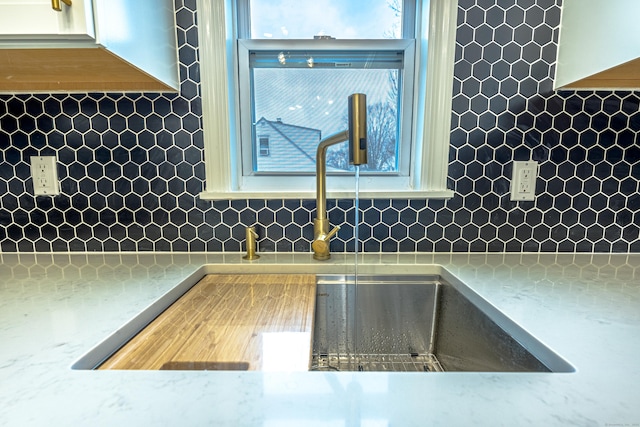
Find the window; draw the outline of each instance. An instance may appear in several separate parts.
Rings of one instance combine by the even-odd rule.
[[[281,117],[288,126],[286,137],[290,146],[290,153],[283,153],[282,163],[290,162],[301,165],[299,169],[289,168],[287,173],[313,174],[316,166],[308,169],[305,157],[311,156],[313,164],[318,140],[310,140],[304,129],[317,129],[324,137],[347,129],[347,97],[353,93],[366,93],[369,119],[368,146],[368,164],[361,167],[361,173],[409,175],[415,45],[414,41],[415,3],[404,0],[371,0],[364,9],[360,0],[238,0],[238,84],[240,105],[239,114],[243,175],[273,175],[274,171],[262,170],[258,161],[250,155],[257,144],[255,125],[259,120]],[[353,168],[348,166],[346,143],[329,148],[327,163],[329,173],[353,175]]]
[[[263,157],[269,156],[270,155],[269,150],[269,137],[261,136],[259,138],[259,155]]]
[[[324,137],[347,129],[347,97],[353,93],[365,93],[367,97],[369,163],[361,168],[361,173],[394,174],[408,174],[409,144],[405,144],[406,151],[399,144],[406,132],[410,134],[412,89],[413,76],[413,42],[390,40],[377,40],[370,50],[354,50],[341,41],[295,41],[291,43],[241,40],[239,44],[239,57],[241,148],[243,154],[243,175],[270,175],[271,171],[261,169],[259,163],[250,156],[259,139],[255,138],[257,125],[263,120],[272,120],[275,116],[281,124],[277,132],[288,141],[292,155],[285,154],[281,161],[299,163],[300,169],[293,169],[288,173],[311,174],[315,173],[315,152],[320,139],[312,138],[310,133],[315,132]],[[327,155],[327,170],[352,174],[352,167],[348,166],[347,143],[331,147]],[[312,156],[312,168],[306,168],[305,156]],[[405,63],[409,63],[409,75],[406,79]],[[407,123],[403,130],[399,123]]]
[[[346,95],[356,92],[366,93],[369,119],[369,144],[376,138],[378,151],[361,175],[360,192],[362,197],[406,198],[417,197],[450,197],[453,193],[446,189],[455,27],[457,3],[449,0],[409,1],[381,0],[378,8],[368,3],[367,9],[379,9],[379,18],[358,20],[363,13],[343,13],[338,20],[325,0],[312,2],[311,18],[302,16],[306,9],[300,0],[228,0],[224,2],[198,2],[206,168],[208,181],[201,198],[315,198],[315,147],[320,139],[345,128]],[[336,145],[326,159],[334,175],[327,178],[328,197],[351,197],[354,183],[343,153],[346,143]],[[273,24],[269,16],[283,17],[287,7],[295,9],[298,18]],[[258,126],[271,126],[269,137],[266,141]],[[354,24],[331,27],[334,21],[350,23]],[[267,157],[275,162],[263,162]]]

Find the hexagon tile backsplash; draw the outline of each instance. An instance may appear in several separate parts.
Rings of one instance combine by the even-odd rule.
[[[552,91],[560,13],[560,0],[459,0],[449,182],[456,195],[452,200],[361,200],[360,248],[369,252],[424,251],[523,251],[640,252],[640,195],[637,188],[640,175],[640,92],[585,91]],[[315,200],[249,200],[208,202],[197,198],[205,179],[203,156],[195,0],[176,0],[182,83],[180,95],[146,94],[0,95],[0,251],[240,251],[243,247],[244,227],[258,223],[260,251],[310,251]],[[33,197],[28,157],[57,154],[63,195],[52,197]],[[540,163],[536,202],[509,202],[511,161],[531,159]],[[330,222],[343,226],[332,244],[332,252],[353,251],[353,200],[329,200]]]

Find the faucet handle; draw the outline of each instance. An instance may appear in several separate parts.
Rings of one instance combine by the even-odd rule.
[[[324,240],[327,242],[339,231],[340,227],[341,226],[335,226],[328,234],[323,237],[323,241]]]
[[[317,236],[312,243],[312,249],[314,253],[314,258],[322,260],[328,259],[330,257],[329,244],[330,239],[337,233],[340,228],[339,226],[335,226],[329,233],[325,234],[321,234]]]

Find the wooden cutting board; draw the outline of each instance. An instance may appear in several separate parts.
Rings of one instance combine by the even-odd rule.
[[[214,274],[206,276],[98,368],[103,369],[139,369],[152,370],[163,369],[216,370],[308,370],[311,352],[316,280],[315,275],[289,274]]]

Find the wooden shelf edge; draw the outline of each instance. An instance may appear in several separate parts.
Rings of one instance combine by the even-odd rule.
[[[101,47],[87,48],[21,49],[0,49],[0,93],[61,93],[114,92],[165,92],[176,93],[180,90],[158,80]]]

